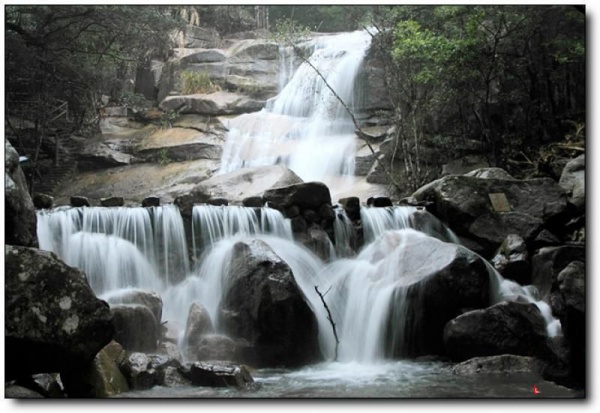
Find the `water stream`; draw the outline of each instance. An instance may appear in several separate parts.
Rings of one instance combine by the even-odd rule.
[[[491,377],[484,381],[456,378],[441,363],[389,359],[387,324],[391,306],[404,302],[402,284],[411,280],[398,280],[396,275],[416,240],[431,240],[442,248],[459,242],[457,237],[437,219],[422,209],[409,207],[361,208],[364,247],[358,248],[359,238],[354,226],[342,208],[337,208],[334,225],[335,255],[328,263],[294,240],[290,221],[275,209],[197,205],[193,210],[190,246],[186,240],[184,221],[175,205],[149,208],[61,208],[38,212],[38,236],[41,249],[53,251],[67,263],[84,270],[96,295],[114,294],[132,287],[158,292],[164,303],[163,320],[184,327],[191,303],[201,302],[215,321],[221,297],[227,289],[235,243],[259,239],[268,245],[291,269],[319,323],[319,340],[326,362],[296,370],[265,369],[254,372],[257,384],[247,391],[184,388],[176,389],[156,388],[149,392],[129,392],[126,397],[492,397],[523,397],[531,394],[532,377],[496,383]],[[281,61],[281,92],[260,112],[231,119],[220,172],[224,173],[248,166],[284,163],[306,181],[317,180],[343,189],[352,188],[356,139],[353,125],[346,111],[313,69],[303,63],[292,73],[297,64],[285,49]],[[354,100],[354,80],[370,43],[370,36],[362,31],[316,38],[310,43],[311,61],[343,100],[352,107]],[[536,299],[534,289],[505,280],[490,266],[491,291],[494,303],[505,299],[533,302],[539,307],[547,321],[549,336],[560,334],[560,323],[552,317],[548,305]],[[403,319],[391,336],[400,344],[410,341],[411,323],[419,309],[400,306],[395,315]],[[332,362],[335,340],[324,308],[313,286],[328,292],[327,299],[340,333],[339,362]],[[560,390],[548,388],[549,395],[566,396]]]

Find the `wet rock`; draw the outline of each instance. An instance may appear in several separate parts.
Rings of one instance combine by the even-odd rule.
[[[26,178],[19,164],[19,155],[9,142],[5,139],[5,231],[5,243],[9,245],[20,245],[28,247],[38,247],[38,242],[36,233],[37,219],[34,205],[28,190]]]
[[[309,249],[324,261],[327,261],[333,257],[335,251],[329,237],[325,231],[319,227],[314,226],[309,228],[304,232],[300,233],[295,236],[295,240]]]
[[[293,205],[285,209],[284,214],[285,217],[290,219],[298,217],[300,215],[301,211],[299,207],[295,205]]]
[[[462,361],[470,358],[506,354],[511,354],[527,356],[540,356],[547,357],[548,350],[546,340],[545,322],[538,308],[532,304],[524,304],[513,302],[502,302],[486,309],[470,311],[450,321],[444,329],[444,342],[447,352],[453,360]]]
[[[388,351],[391,357],[413,357],[428,354],[444,354],[444,346],[442,338],[445,325],[453,318],[463,313],[465,309],[484,308],[488,306],[490,301],[490,292],[489,277],[486,265],[482,258],[465,248],[456,244],[447,243],[413,230],[387,232],[366,248],[361,254],[377,264],[377,268],[393,269],[395,284],[393,304],[390,313],[386,343],[394,343]]]
[[[190,308],[188,315],[184,338],[184,344],[187,349],[186,352],[191,353],[196,353],[202,337],[206,335],[214,332],[214,327],[209,314],[205,307],[199,303],[193,303]]]
[[[287,186],[270,189],[264,192],[263,197],[267,202],[272,202],[284,208],[287,208],[293,205],[297,206],[302,210],[310,209],[317,210],[324,204],[331,204],[331,198],[329,190],[327,186],[320,182],[307,182],[305,183],[299,183]]]
[[[35,384],[37,386],[36,391],[39,391],[44,397],[49,398],[66,398],[65,390],[63,386],[60,374],[54,373],[53,374],[47,373],[40,373],[32,376],[32,380]]]
[[[251,196],[253,197],[248,197],[243,199],[242,201],[242,205],[246,207],[256,207],[261,208],[264,204],[263,198],[260,196]]]
[[[323,204],[319,209],[319,217],[323,220],[330,222],[333,222],[335,219],[335,212],[331,204]]]
[[[472,171],[479,169],[484,169],[490,166],[485,157],[481,155],[467,155],[452,161],[443,165],[441,174],[442,176],[453,175],[459,175],[466,174]]]
[[[196,386],[221,387],[235,387],[242,388],[254,382],[254,381],[248,370],[245,366],[227,363],[207,362],[196,362],[192,363],[186,363],[180,370],[185,378],[191,381],[192,384]]]
[[[302,215],[307,224],[309,225],[320,221],[320,218],[318,214],[314,210],[310,209],[307,209],[302,212]]]
[[[475,242],[483,247],[485,256],[491,256],[509,234],[516,234],[528,243],[532,242],[542,229],[559,225],[564,216],[567,207],[566,196],[563,189],[550,179],[512,180],[486,179],[464,176],[447,176],[422,187],[412,195],[419,201],[434,201],[433,213],[449,226],[457,235]],[[496,211],[490,200],[489,194],[503,194],[507,199],[506,211]]]
[[[265,244],[257,239],[249,242],[236,244],[234,248],[231,270],[230,288],[224,295],[219,308],[220,319],[226,334],[235,340],[244,339],[250,344],[245,360],[252,365],[261,366],[299,366],[318,360],[320,356],[318,340],[318,325],[316,319],[295,279],[290,267]]]
[[[167,367],[164,371],[162,382],[159,384],[166,387],[172,387],[191,386],[191,381],[184,377],[179,368],[175,367]]]
[[[155,196],[151,196],[144,198],[142,201],[142,207],[156,207],[160,206],[160,198]]]
[[[291,219],[291,227],[294,234],[300,233],[305,232],[308,226],[306,220],[301,216],[297,216]]]
[[[367,200],[367,204],[368,206],[379,207],[389,207],[393,206],[393,205],[390,198],[386,197],[372,197],[368,199]]]
[[[551,246],[558,246],[561,242],[559,238],[551,232],[545,229],[543,229],[536,237],[533,244],[535,248],[539,248]]]
[[[207,200],[207,204],[215,206],[228,206],[229,202],[227,199],[223,198],[209,198],[211,199]]]
[[[569,198],[569,202],[575,206],[578,211],[582,212],[585,208],[585,153],[567,163],[560,177],[559,184],[567,193]]]
[[[349,197],[347,198],[343,198],[338,201],[343,207],[346,212],[347,216],[353,221],[360,220],[360,201],[358,197]]]
[[[128,355],[122,364],[122,369],[123,373],[126,378],[130,388],[133,390],[146,390],[151,388],[159,382],[159,374],[156,369],[152,368],[152,361],[149,356],[143,353],[136,352]]]
[[[543,362],[532,357],[507,354],[484,357],[475,357],[460,363],[453,367],[452,372],[457,375],[464,376],[470,376],[480,374],[503,374],[526,373],[533,373],[539,376],[544,367]]]
[[[150,309],[144,305],[132,304],[117,304],[111,306],[111,312],[113,316],[115,328],[115,340],[125,348],[130,351],[136,351],[151,352],[156,351],[159,337],[158,323],[154,315]]]
[[[84,273],[77,269],[66,265],[52,253],[24,247],[5,246],[5,332],[6,380],[19,376],[47,372],[61,372],[65,367],[83,365],[91,361],[98,352],[112,339],[114,332],[113,322],[107,303],[96,298],[87,281]]]
[[[158,293],[139,289],[127,289],[107,294],[103,297],[111,306],[115,304],[132,304],[143,305],[150,309],[157,322],[157,326],[160,324],[162,317],[163,302]]]
[[[52,196],[45,194],[40,193],[36,193],[33,197],[33,203],[36,209],[50,209],[53,207],[54,199]]]
[[[200,361],[229,361],[233,362],[241,360],[236,343],[230,338],[223,335],[212,334],[203,336],[199,341],[195,355],[196,356],[195,360]]]
[[[102,198],[100,201],[101,206],[106,207],[120,207],[124,205],[124,201],[123,197],[118,197],[112,196],[114,197]]]
[[[71,196],[70,198],[70,202],[71,206],[76,207],[89,207],[91,206],[90,202],[88,198],[83,196]]]
[[[519,236],[511,233],[502,244],[491,262],[495,269],[505,278],[515,281],[521,285],[527,285],[531,284],[531,266],[529,258],[529,253],[525,241]]]

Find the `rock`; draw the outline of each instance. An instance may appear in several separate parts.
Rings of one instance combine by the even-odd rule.
[[[373,167],[375,160],[375,154],[369,153],[364,155],[358,156],[358,154],[355,158],[355,169],[354,174],[357,176],[367,176]]]
[[[296,216],[289,221],[291,221],[291,225],[292,231],[294,234],[298,234],[306,231],[308,227],[306,220],[301,216]]]
[[[144,198],[142,201],[142,207],[156,207],[160,206],[160,198],[155,196],[151,196]]]
[[[466,174],[474,170],[488,168],[489,164],[485,158],[481,155],[468,155],[452,161],[443,165],[442,168],[441,176],[454,175],[459,175]]]
[[[544,228],[536,237],[533,244],[535,248],[540,248],[550,246],[558,246],[561,242],[559,238],[555,235],[549,231]]]
[[[70,198],[70,202],[71,206],[76,207],[89,207],[91,206],[90,202],[88,198],[83,196],[71,196]]]
[[[234,247],[230,273],[231,277],[229,289],[225,292],[219,307],[220,320],[224,332],[235,340],[244,339],[250,344],[244,359],[250,364],[258,366],[298,366],[317,361],[320,357],[317,321],[294,277],[290,267],[265,244],[257,239],[245,243],[239,242]]]
[[[223,138],[222,133],[214,134],[210,132],[201,132],[197,130],[174,127],[171,128],[155,130],[143,139],[136,142],[135,147],[136,154],[148,160],[164,164],[174,161],[188,161],[197,159],[220,160],[222,153]]]
[[[248,370],[245,366],[227,363],[205,362],[186,363],[180,370],[185,378],[191,381],[192,384],[196,386],[221,387],[234,387],[243,388],[254,381]]]
[[[355,221],[360,220],[360,201],[358,197],[350,197],[346,198],[343,198],[338,201],[343,207],[347,215],[350,220]]]
[[[145,390],[149,389],[159,382],[159,375],[156,369],[152,368],[152,361],[149,356],[143,353],[136,352],[129,354],[122,364],[122,370],[131,390]]]
[[[236,343],[228,337],[223,335],[212,334],[203,336],[199,341],[195,354],[195,359],[198,361],[228,361],[235,362],[241,360]]]
[[[319,217],[323,220],[330,222],[333,222],[335,219],[335,212],[331,204],[323,204],[319,209],[318,214],[319,212]]]
[[[172,387],[191,386],[192,383],[186,378],[183,375],[178,368],[174,367],[167,367],[164,371],[162,382],[159,384],[166,387]]]
[[[215,92],[208,94],[198,94],[174,96],[169,96],[160,102],[159,108],[166,112],[173,111],[178,111],[184,114],[194,114],[215,116],[232,115],[255,112],[262,110],[265,105],[265,101],[255,100],[235,93],[225,92]]]
[[[300,233],[295,236],[295,240],[309,249],[325,262],[331,259],[335,254],[335,250],[329,237],[325,231],[319,227],[314,226]]]
[[[381,141],[387,137],[387,132],[389,128],[386,126],[373,126],[369,127],[365,127],[361,129],[362,133],[358,133],[359,137],[368,141]]]
[[[162,315],[163,303],[161,297],[155,292],[131,288],[133,289],[121,290],[103,295],[103,297],[111,306],[115,304],[134,304],[146,306],[153,314],[157,322],[157,328],[162,320]]]
[[[216,30],[212,28],[207,28],[191,25],[187,25],[185,31],[185,37],[184,43],[186,48],[211,48],[216,47],[220,40],[220,36]]]
[[[50,209],[53,207],[54,199],[52,196],[45,194],[40,193],[36,193],[33,197],[33,203],[36,209]]]
[[[391,199],[387,197],[371,197],[367,199],[367,204],[368,206],[379,207],[389,207],[393,206]]]
[[[35,391],[28,388],[13,384],[8,384],[5,388],[5,392],[4,397],[7,399],[42,399],[45,397],[38,392]]]
[[[158,350],[159,354],[164,354],[173,359],[181,362],[182,358],[181,353],[177,344],[169,341],[162,341],[159,346]]]
[[[222,62],[226,60],[227,58],[223,51],[218,49],[199,49],[199,50],[185,56],[181,58],[181,63],[185,64],[196,63],[207,63]]]
[[[567,193],[569,202],[571,203],[581,212],[585,210],[585,154],[583,154],[568,162],[563,171],[560,177],[559,184]]]
[[[279,45],[275,42],[266,42],[263,40],[246,40],[239,43],[239,44],[232,52],[231,62],[253,62],[257,60],[277,60],[279,57]]]
[[[529,356],[546,356],[547,351],[545,322],[538,308],[532,304],[524,304],[513,302],[502,302],[486,309],[470,311],[451,320],[444,329],[444,343],[447,352],[453,360],[460,361],[476,357],[510,354]]]
[[[580,261],[574,261],[564,268],[559,274],[557,279],[560,292],[563,298],[565,305],[565,310],[560,319],[563,332],[570,347],[570,374],[580,385],[585,384],[586,378],[586,319],[585,296],[585,264]]]
[[[452,368],[452,372],[457,375],[464,376],[470,376],[478,374],[504,374],[527,373],[533,373],[538,376],[544,368],[543,363],[539,360],[532,357],[507,354],[484,357],[475,357],[460,363]]]
[[[484,249],[484,256],[491,256],[509,234],[516,234],[530,244],[544,227],[551,229],[554,225],[559,226],[567,207],[566,194],[552,179],[510,180],[486,179],[463,176],[447,176],[422,187],[412,195],[419,201],[435,202],[432,211],[458,235],[481,245]],[[507,201],[507,212],[497,212],[491,202],[489,194],[503,194]]]
[[[502,244],[491,262],[495,269],[505,278],[515,281],[521,285],[527,285],[531,284],[531,264],[529,258],[529,253],[525,242],[520,236],[510,233]]]
[[[132,155],[121,152],[110,147],[107,143],[101,142],[92,142],[85,145],[81,152],[77,154],[77,166],[79,171],[92,171],[131,164],[134,159]]]
[[[189,194],[176,197],[175,204],[178,205],[182,214],[191,216],[192,210],[192,205],[200,203],[204,203],[209,199],[213,197],[226,197],[232,203],[241,202],[245,197],[262,195],[262,192],[271,188],[276,188],[298,183],[303,181],[296,174],[286,167],[279,165],[242,169],[230,173],[214,176],[196,186]]]
[[[225,198],[209,198],[206,203],[210,205],[217,206],[228,206],[229,203],[227,199]]]
[[[29,247],[38,247],[37,234],[37,221],[35,208],[28,189],[25,175],[19,164],[19,155],[6,138],[5,141],[5,239],[6,245],[19,245]]]
[[[264,206],[264,201],[262,197],[260,196],[250,196],[252,197],[247,197],[242,200],[242,205],[246,207],[257,207],[259,208]]]
[[[106,207],[120,207],[124,205],[124,201],[123,197],[118,197],[114,196],[112,197],[104,198],[100,199],[100,202],[101,206]]]
[[[327,186],[320,182],[306,182],[266,190],[263,195],[263,199],[267,202],[276,204],[283,208],[287,208],[293,205],[297,206],[302,210],[309,209],[318,210],[324,204],[331,204],[331,198],[329,190]]]
[[[311,209],[305,209],[302,213],[302,215],[304,219],[308,225],[318,222],[320,222],[320,218],[318,213]]]
[[[36,391],[39,391],[44,397],[49,398],[65,398],[66,396],[65,392],[60,375],[61,374],[55,373],[52,374],[48,373],[41,373],[39,374],[34,374],[31,378],[36,385],[37,386]]]
[[[188,353],[196,353],[202,337],[206,335],[214,332],[214,327],[209,314],[205,307],[201,304],[196,302],[191,305],[188,315],[183,343],[186,348]]]
[[[125,353],[123,349],[117,342],[113,341],[99,352],[83,371],[73,374],[63,375],[63,380],[67,389],[69,397],[74,398],[95,398],[108,397],[129,391],[129,387],[126,378],[120,370],[119,365],[125,358]]]
[[[581,246],[562,246],[558,247],[550,247],[542,248],[533,255],[532,260],[532,283],[538,290],[540,295],[540,299],[549,302],[552,293],[557,291],[559,287],[557,282],[558,276],[563,269],[570,263],[574,261],[580,261],[585,262],[585,247]]]
[[[292,205],[284,210],[283,213],[286,218],[292,219],[297,217],[300,216],[301,212],[300,208],[296,205]]]
[[[498,179],[512,180],[516,179],[505,170],[501,168],[493,167],[488,168],[482,168],[474,170],[465,174],[465,176],[486,179]]]
[[[394,343],[387,355],[391,357],[413,357],[429,354],[443,354],[444,350],[442,338],[444,327],[448,321],[462,313],[465,309],[484,308],[488,306],[490,301],[490,281],[486,265],[482,258],[465,248],[456,244],[447,243],[414,230],[387,231],[361,252],[361,257],[377,264],[377,268],[384,268],[394,272],[394,298],[389,318],[386,343]]]
[[[5,352],[6,360],[5,373],[7,381],[13,377],[46,372],[60,372],[68,366],[86,365],[112,339],[114,332],[113,322],[107,303],[96,298],[87,281],[84,273],[63,263],[52,253],[24,247],[5,246],[5,292],[6,296],[5,309]]]
[[[178,116],[176,120],[172,122],[174,127],[192,129],[206,133],[212,133],[225,132],[228,130],[219,118],[217,118],[210,116],[204,116],[192,114]]]
[[[113,316],[115,328],[115,340],[124,347],[127,351],[134,351],[151,352],[156,351],[159,337],[158,323],[154,315],[150,309],[144,305],[132,304],[117,304],[111,306],[111,312]]]

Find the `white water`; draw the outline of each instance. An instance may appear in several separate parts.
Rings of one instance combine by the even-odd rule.
[[[282,163],[288,166],[305,181],[320,181],[326,183],[335,193],[338,188],[348,188],[354,180],[354,161],[356,141],[354,126],[348,113],[317,72],[304,61],[292,75],[287,71],[295,66],[287,57],[289,64],[282,60],[285,69],[280,76],[281,84],[287,82],[277,97],[269,101],[266,108],[257,113],[241,115],[228,123],[229,131],[221,163],[220,174],[246,167]],[[371,36],[363,31],[319,37],[312,42],[312,53],[308,59],[342,100],[352,109],[354,103],[354,81],[371,40]]]

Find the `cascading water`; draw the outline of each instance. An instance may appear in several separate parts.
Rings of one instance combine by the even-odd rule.
[[[286,70],[282,76],[289,80],[278,96],[268,102],[267,107],[260,112],[242,115],[230,121],[228,125],[229,131],[222,159],[220,174],[246,167],[284,163],[305,181],[318,180],[335,187],[342,187],[352,182],[354,170],[355,139],[353,122],[338,98],[351,108],[354,103],[354,82],[372,37],[364,31],[319,37],[311,42],[312,53],[308,59],[314,68],[304,61],[290,78]],[[333,88],[338,97],[327,87],[326,83]]]
[[[359,238],[351,221],[342,208],[337,209],[334,224],[336,257],[327,264],[293,239],[290,221],[275,209],[198,205],[193,208],[191,232],[194,268],[190,269],[183,221],[176,206],[170,205],[156,208],[65,208],[38,212],[38,236],[41,248],[55,252],[68,263],[85,271],[95,292],[106,296],[131,288],[157,291],[164,303],[163,318],[181,328],[185,325],[190,306],[195,302],[202,303],[215,323],[220,302],[227,288],[236,243],[256,239],[263,241],[290,267],[318,321],[321,350],[329,361],[333,358],[335,341],[327,313],[314,287],[323,292],[338,328],[340,343],[338,363],[328,363],[323,371],[342,363],[345,376],[349,370],[366,372],[390,356],[389,347],[409,345],[413,326],[419,315],[418,294],[408,297],[411,270],[404,268],[415,241],[432,239],[436,246],[461,243],[451,231],[426,210],[414,207],[362,207],[360,212],[364,243],[362,250],[357,251]],[[341,180],[353,181],[355,146],[354,125],[343,107],[314,69],[305,63],[298,65],[289,49],[281,49],[280,93],[259,113],[243,115],[230,120],[220,174],[244,167],[284,163],[305,180],[317,180],[339,188]],[[320,37],[306,45],[312,52],[310,61],[345,103],[352,107],[355,77],[372,38],[365,31]],[[487,262],[491,285],[492,301],[522,300],[536,304],[546,320],[549,337],[560,333],[560,323],[552,317],[549,306],[536,298],[533,286],[524,287],[505,279]],[[394,329],[390,334],[390,318]]]

